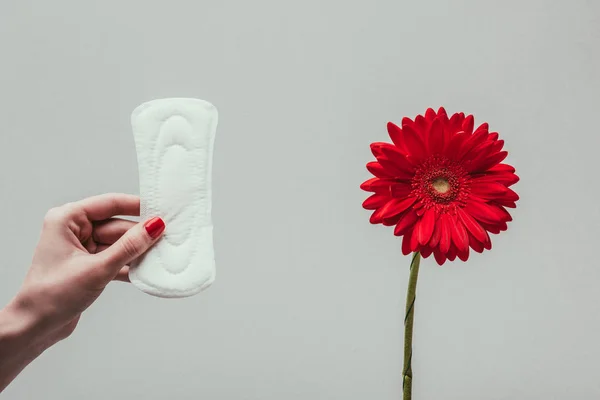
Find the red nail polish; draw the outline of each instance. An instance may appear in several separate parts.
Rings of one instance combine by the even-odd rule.
[[[144,226],[147,232],[152,239],[154,239],[158,238],[165,228],[165,224],[163,220],[162,219],[158,217],[154,217],[146,222]]]

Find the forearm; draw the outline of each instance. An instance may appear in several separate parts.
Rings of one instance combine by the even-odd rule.
[[[0,393],[4,390],[24,368],[47,348],[39,327],[33,314],[14,299],[10,304],[0,310]]]

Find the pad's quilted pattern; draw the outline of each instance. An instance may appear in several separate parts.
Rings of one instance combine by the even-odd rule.
[[[131,119],[137,152],[142,206],[141,215],[142,219],[159,216],[165,220],[166,228],[163,238],[142,258],[130,268],[130,279],[134,285],[144,292],[161,297],[184,297],[196,294],[211,285],[215,278],[215,263],[214,258],[211,210],[212,190],[212,163],[214,142],[218,118],[217,109],[211,104],[201,99],[157,99],[143,104],[134,110]]]

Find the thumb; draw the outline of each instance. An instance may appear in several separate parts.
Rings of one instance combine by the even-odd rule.
[[[163,220],[157,216],[143,223],[139,223],[130,229],[117,241],[107,249],[98,254],[103,257],[103,263],[111,275],[114,271],[115,276],[121,268],[142,255],[158,240],[165,230],[165,224]]]

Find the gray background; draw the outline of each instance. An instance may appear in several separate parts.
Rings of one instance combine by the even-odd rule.
[[[3,0],[0,4],[0,167],[2,215],[0,281],[0,301],[6,304],[22,282],[46,210],[54,205],[108,191],[137,193],[137,165],[128,115],[140,103],[156,97],[195,96],[214,102],[220,112],[214,169],[214,216],[218,274],[214,287],[199,296],[177,301],[152,298],[125,284],[114,284],[85,315],[76,333],[34,362],[3,394],[6,399],[399,399],[401,390],[402,311],[409,264],[390,228],[369,225],[359,184],[369,176],[363,165],[370,160],[369,142],[387,140],[385,122],[443,105],[450,112],[465,111],[499,131],[522,180],[515,188],[522,197],[508,232],[493,238],[494,251],[439,268],[430,259],[423,263],[419,284],[415,332],[414,399],[599,399],[600,273],[597,257],[600,218],[598,178],[600,63],[600,1],[293,1],[23,1]]]

